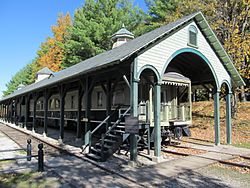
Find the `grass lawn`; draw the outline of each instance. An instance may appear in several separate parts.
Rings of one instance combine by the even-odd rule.
[[[0,187],[5,188],[46,188],[44,187],[49,188],[59,187],[61,186],[59,181],[58,178],[52,177],[45,177],[43,173],[33,172],[28,172],[26,173],[22,173],[4,174],[0,175]]]

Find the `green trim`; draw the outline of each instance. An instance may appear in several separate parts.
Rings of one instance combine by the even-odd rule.
[[[232,93],[232,87],[231,83],[227,80],[223,80],[220,85],[219,89],[221,90],[222,85],[225,83],[227,85],[229,93]]]
[[[162,83],[162,79],[167,68],[167,67],[169,64],[174,58],[182,53],[188,52],[193,53],[197,55],[203,59],[207,64],[212,72],[213,76],[214,76],[217,88],[221,88],[219,86],[219,82],[215,71],[210,62],[201,52],[195,49],[191,48],[183,48],[181,49],[180,49],[175,52],[169,57],[164,66],[161,73],[161,81]]]
[[[154,87],[154,92],[155,90],[154,97],[154,128],[155,132],[154,145],[154,154],[156,157],[160,157],[161,153],[161,131],[160,118],[161,112],[160,114],[161,92],[161,86],[157,84]]]
[[[159,73],[157,69],[152,65],[148,64],[147,64],[143,66],[142,66],[138,72],[137,71],[136,78],[138,80],[140,80],[140,76],[143,71],[147,69],[153,70],[152,71],[155,73],[157,80],[158,83],[161,79],[159,78],[161,78]]]
[[[214,94],[214,122],[215,138],[215,145],[219,145],[220,143],[220,108],[219,95],[219,91],[216,91]]]
[[[232,127],[231,116],[231,93],[228,93],[226,96],[226,126],[227,140],[227,144],[231,144],[230,145],[232,144],[232,129],[231,125]]]
[[[130,71],[131,79],[131,83],[130,96],[131,116],[136,117],[138,117],[138,80],[136,80],[136,76],[135,78],[137,71],[136,73],[137,67],[137,58],[135,58],[131,65],[131,73]],[[130,134],[130,160],[134,162],[138,161],[137,160],[137,136],[134,134]]]
[[[187,45],[188,46],[198,49],[199,47],[196,45],[194,45],[188,42]]]

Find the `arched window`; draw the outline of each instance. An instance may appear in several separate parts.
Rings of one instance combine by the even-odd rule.
[[[198,32],[196,27],[192,25],[189,27],[189,42],[188,43],[193,46],[197,46],[197,36]]]

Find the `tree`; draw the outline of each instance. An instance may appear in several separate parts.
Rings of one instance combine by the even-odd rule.
[[[46,41],[47,42],[42,43],[37,53],[38,55],[37,61],[38,65],[40,68],[47,67],[53,71],[56,72],[62,69],[61,68],[62,61],[64,57],[64,44],[66,40],[68,33],[68,28],[71,24],[71,19],[69,14],[67,13],[64,17],[63,14],[59,14],[57,22],[57,25],[51,27],[53,33],[53,37],[48,37]]]
[[[112,45],[111,37],[115,32],[121,28],[123,23],[129,30],[134,31],[137,26],[142,22],[143,18],[143,13],[141,9],[132,6],[132,3],[128,0],[86,0],[84,5],[75,12],[73,26],[69,30],[69,38],[65,44],[65,56],[63,66],[65,68],[80,62],[107,50],[110,50]]]
[[[192,13],[198,11],[202,11],[206,17],[212,28],[217,35],[220,41],[233,60],[234,64],[241,75],[245,80],[247,84],[246,90],[249,90],[250,70],[250,59],[249,61],[250,53],[250,30],[249,26],[250,8],[250,0],[237,1],[239,0],[223,0],[219,1],[215,0],[184,0],[180,1],[170,0],[154,0],[156,1],[151,0],[151,4],[149,4],[149,12],[151,16],[151,23],[157,22],[163,25],[175,21],[180,18],[184,16]],[[173,8],[168,9],[171,4]]]
[[[12,93],[17,90],[19,85],[22,84],[25,86],[30,84],[34,82],[33,72],[34,72],[33,70],[35,66],[34,63],[29,63],[31,64],[28,64],[14,75],[10,81],[6,84],[7,90],[3,92],[3,96],[6,96]]]

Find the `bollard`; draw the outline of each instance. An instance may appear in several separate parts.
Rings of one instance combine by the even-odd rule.
[[[43,172],[44,170],[44,159],[43,148],[43,144],[41,143],[39,144],[38,145],[38,150],[39,148],[38,153],[38,170],[39,172]]]
[[[27,142],[27,161],[31,161],[31,154],[32,148],[31,143],[31,139],[28,139]]]

